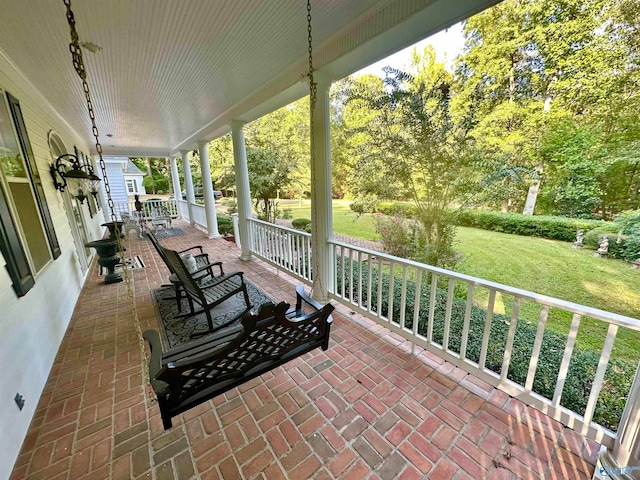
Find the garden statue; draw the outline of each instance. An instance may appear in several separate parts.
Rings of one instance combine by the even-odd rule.
[[[599,247],[595,255],[599,257],[602,256],[607,256],[608,254],[609,243],[608,236],[605,235],[601,237]]]
[[[584,229],[578,229],[576,235],[576,241],[572,244],[573,248],[577,248],[578,249],[583,247]]]
[[[135,203],[134,201],[135,210],[139,212],[140,212],[143,210],[143,206],[139,199],[139,195],[137,194],[134,195]]]

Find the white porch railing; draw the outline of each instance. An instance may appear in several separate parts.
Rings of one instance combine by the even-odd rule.
[[[616,337],[620,326],[640,332],[640,320],[584,306],[396,257],[339,242],[332,241],[332,247],[336,277],[331,297],[385,326],[413,343],[468,371],[477,377],[517,398],[592,439],[611,447],[616,433],[592,421],[604,381]],[[606,323],[606,333],[584,411],[579,413],[564,407],[562,403],[580,323],[583,317]],[[558,380],[549,399],[533,390],[539,359],[548,352],[542,350],[547,321],[551,309],[570,313],[572,318],[558,371],[553,373]],[[522,340],[517,337],[518,322],[523,322],[519,312],[526,301],[536,305],[539,315],[524,380],[521,384],[510,378],[515,343]],[[496,352],[495,332],[496,300],[499,295],[504,303],[512,303],[511,315],[502,322],[509,327],[504,341]],[[479,351],[470,352],[472,314],[484,316]],[[486,309],[478,307],[478,289],[487,292]],[[493,358],[494,367],[490,368],[489,356]],[[421,321],[425,316],[419,312],[426,310],[426,322]],[[495,366],[496,354],[501,361]]]
[[[150,218],[155,214],[160,215],[168,215],[175,219],[178,215],[177,205],[175,200],[148,200],[143,202],[143,211],[145,217]],[[135,202],[114,202],[117,217],[120,218],[122,213],[130,213],[135,211]]]
[[[177,200],[177,210],[180,216],[187,219],[189,218],[188,204],[187,201],[183,200]]]
[[[193,217],[193,221],[198,225],[206,229],[207,228],[206,211],[204,205],[193,203],[192,206]]]
[[[307,233],[251,218],[248,219],[250,244],[251,252],[260,258],[288,272],[299,279],[307,283],[311,283],[311,235]]]
[[[412,343],[433,353],[607,447],[612,447],[616,438],[615,432],[593,421],[616,339],[620,327],[640,332],[640,321],[635,319],[530,292],[331,240],[334,276],[331,297],[384,326]],[[251,252],[260,258],[306,282],[312,281],[310,238],[309,234],[250,218],[249,229]],[[564,406],[566,395],[565,386],[572,383],[572,362],[578,354],[575,345],[583,318],[583,329],[600,322],[606,332],[592,378],[586,379],[588,394],[581,397],[584,405],[578,413]],[[539,393],[537,379],[539,359],[550,353],[544,336],[555,335],[546,328],[549,312],[562,311],[571,318],[567,336],[556,334],[554,347],[560,356],[554,371],[545,373],[556,380],[545,395]],[[530,313],[534,308],[539,320],[527,328],[521,314],[525,306]],[[505,304],[511,311],[508,316],[498,311]],[[522,343],[527,342],[526,356],[522,356]],[[513,370],[520,370],[521,379],[514,378]],[[524,331],[529,333],[529,339],[522,337]]]

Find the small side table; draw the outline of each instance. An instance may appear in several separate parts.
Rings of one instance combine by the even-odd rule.
[[[159,228],[161,227],[165,229],[170,228],[172,228],[171,221],[172,221],[170,216],[160,216],[152,218],[151,222],[154,233],[156,233]]]

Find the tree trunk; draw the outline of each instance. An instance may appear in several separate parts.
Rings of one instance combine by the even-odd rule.
[[[145,159],[147,166],[147,175],[151,178],[151,182],[152,192],[155,196],[156,193],[155,188],[155,182],[153,181],[153,177],[151,167],[151,162],[149,157],[145,157]]]
[[[541,180],[540,180],[543,170],[543,163],[538,163],[535,168],[535,170],[538,174],[539,178],[532,183],[529,188],[526,201],[523,212],[524,215],[533,215],[540,187]]]
[[[170,160],[167,156],[165,159],[165,165],[169,174],[170,179],[169,186],[169,192],[167,193],[173,193],[176,198],[177,198],[177,192],[174,192],[173,183],[171,173],[171,164]]]

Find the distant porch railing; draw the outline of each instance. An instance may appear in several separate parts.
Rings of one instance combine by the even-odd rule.
[[[332,298],[371,319],[418,346],[433,353],[605,446],[612,447],[616,440],[615,425],[604,426],[594,421],[594,412],[603,405],[598,403],[607,376],[615,341],[621,328],[640,332],[640,320],[588,307],[400,258],[337,241],[330,241],[333,263],[330,267],[334,274],[329,294]],[[250,251],[256,256],[308,283],[312,282],[311,261],[311,238],[309,234],[253,219],[249,219]],[[581,324],[582,328],[602,331],[601,347],[594,357],[592,377],[583,380],[572,378]],[[572,385],[580,381],[586,382],[588,394],[583,399],[584,406],[576,411],[565,406]],[[541,357],[551,354],[548,338],[552,338],[553,353],[558,359],[554,372],[540,372],[539,367]],[[546,327],[550,314],[566,318],[567,335],[557,334]],[[540,393],[539,377],[542,373],[555,380],[544,395]],[[634,372],[627,373],[629,387],[622,394],[628,395]],[[520,370],[520,379],[515,378],[514,370]],[[623,429],[624,417],[617,429]],[[533,321],[523,319],[525,313]]]
[[[177,218],[178,214],[178,208],[175,200],[149,200],[142,202],[144,217],[149,219],[155,215],[170,216],[172,218]],[[117,217],[120,218],[122,213],[129,214],[135,211],[135,202],[114,202]]]

